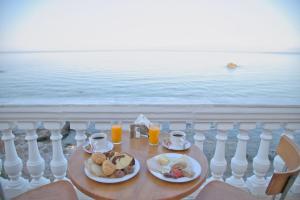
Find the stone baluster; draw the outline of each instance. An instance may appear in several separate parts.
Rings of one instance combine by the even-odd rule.
[[[282,172],[284,170],[285,164],[281,157],[278,155],[277,154],[274,158],[273,162],[274,172]],[[293,139],[294,136],[292,135],[292,131],[285,128],[286,125],[284,125],[282,126],[284,130],[282,134],[281,133],[281,137],[282,135],[286,135],[290,138]],[[269,182],[271,179],[272,175],[266,179],[268,180],[267,181]]]
[[[231,160],[231,162],[232,176],[226,179],[226,183],[228,183],[236,187],[238,187],[244,190],[247,190],[247,187],[243,178],[248,166],[248,162],[246,157],[247,147],[247,141],[249,140],[249,136],[248,135],[249,131],[257,127],[255,123],[240,123],[239,126],[239,134],[237,135],[238,141],[236,151],[234,156]]]
[[[212,177],[209,178],[208,181],[216,180],[223,181],[223,175],[226,170],[227,164],[227,162],[225,158],[225,143],[227,139],[227,134],[229,130],[233,128],[233,124],[231,123],[218,123],[217,126],[217,132],[216,139],[217,141],[214,155],[210,162],[210,168],[212,176]]]
[[[1,177],[2,171],[2,161],[0,158],[0,182],[3,186],[4,185],[7,183],[7,180]]]
[[[85,133],[87,128],[87,123],[85,122],[70,122],[70,124],[71,128],[76,130],[75,141],[76,139],[76,146],[79,147],[83,145],[86,141],[87,137]]]
[[[0,182],[2,185],[3,188],[5,184],[6,186],[7,182],[7,179],[5,179],[1,177],[2,171],[2,166],[3,168],[2,163],[2,159],[0,159]],[[0,130],[2,130],[1,127],[1,123],[0,126]]]
[[[5,153],[4,168],[5,171],[9,178],[9,181],[3,185],[3,190],[6,198],[9,199],[13,198],[25,192],[29,189],[29,181],[21,177],[22,173],[23,165],[22,161],[19,157],[16,151],[16,146],[15,148],[14,140],[15,136],[12,133],[12,127],[8,124],[6,125],[2,124],[0,128],[2,131],[2,138],[1,138],[4,142]]]
[[[123,133],[125,131],[129,131],[130,129],[130,124],[132,124],[128,121],[121,121],[120,119],[121,124],[122,122],[122,127]],[[110,126],[110,128],[109,131],[111,128]]]
[[[111,123],[107,123],[106,121],[106,123],[101,121],[102,122],[95,121],[95,126],[96,130],[100,131],[101,132],[110,132],[111,128]]]
[[[54,181],[63,180],[69,180],[67,179],[66,179],[67,161],[63,153],[62,144],[61,140],[62,140],[61,130],[62,126],[62,122],[44,122],[44,126],[51,131],[51,136],[50,138],[52,142],[52,149],[53,153],[52,155],[52,159],[50,163],[50,167],[55,179]]]
[[[186,126],[184,131],[188,137],[193,135],[194,133],[194,125],[193,121],[186,121]]]
[[[97,131],[95,126],[95,122],[91,121],[88,121],[87,129],[86,133],[89,135],[90,135],[95,132]]]
[[[3,188],[5,184],[6,186],[7,180],[1,177],[3,165],[2,167],[2,160],[0,157],[0,182],[2,185]],[[9,124],[6,123],[2,124],[4,123],[0,123],[0,130],[1,136],[2,134],[1,130],[9,128]]]
[[[170,130],[172,131],[177,130],[184,131],[186,128],[186,123],[184,122],[172,122],[174,123],[170,123]]]
[[[163,133],[169,133],[170,131],[170,122],[168,121],[162,121],[161,124],[161,129]]]
[[[205,139],[206,139],[205,134],[205,133],[209,131],[210,129],[211,124],[208,122],[202,122],[204,123],[199,123],[195,124],[194,128],[196,132],[194,136],[195,145],[199,147],[201,151],[203,151],[203,147]]]
[[[2,161],[0,157],[0,182],[3,178],[1,177],[2,171]]]
[[[39,125],[34,122],[18,122],[18,128],[19,128],[26,131],[25,141],[26,140],[28,144],[28,160],[26,164],[27,166],[28,171],[32,179],[30,182],[29,187],[31,189],[50,183],[49,179],[47,179],[43,176],[45,168],[45,162],[43,158],[41,157],[37,143],[37,140],[38,136],[36,132],[36,126]]]
[[[246,184],[248,188],[253,195],[263,197],[265,196],[265,192],[268,182],[265,177],[266,173],[267,173],[270,166],[270,162],[268,156],[270,143],[272,139],[272,131],[278,129],[279,129],[280,125],[279,123],[265,123],[263,127],[263,130],[260,136],[261,139],[257,155],[254,157],[253,162],[254,175],[250,177],[247,178]]]

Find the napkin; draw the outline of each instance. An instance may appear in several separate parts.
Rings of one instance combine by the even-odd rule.
[[[142,135],[147,136],[148,134],[148,130],[151,123],[143,114],[140,114],[135,121],[134,124],[131,125],[130,128],[131,137],[140,138],[141,136]]]

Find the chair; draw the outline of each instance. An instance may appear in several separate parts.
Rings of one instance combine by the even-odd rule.
[[[67,181],[57,181],[37,188],[29,191],[18,196],[13,199],[15,200],[65,200],[77,200],[77,195],[71,183]]]
[[[300,151],[296,144],[289,138],[286,136],[282,136],[282,137],[279,144],[277,148],[277,154],[284,160],[286,167],[286,172],[278,172],[274,173],[266,190],[266,194],[269,195],[274,195],[274,196],[281,193],[282,194],[280,198],[280,199],[284,199],[286,196],[291,186],[292,186],[300,171]]]
[[[300,171],[300,151],[296,144],[292,140],[286,136],[282,136],[279,144],[277,148],[277,153],[285,162],[287,168],[287,172],[275,172],[272,177],[266,190],[266,195],[273,195],[274,199],[276,195],[281,193],[280,199],[284,199],[286,196],[290,188],[294,182],[298,175]],[[247,200],[257,199],[248,193],[238,188],[232,186],[223,182],[217,181],[212,181],[205,186],[200,192],[196,198],[196,199],[201,200],[206,200],[204,199],[213,200],[238,200],[242,199]]]

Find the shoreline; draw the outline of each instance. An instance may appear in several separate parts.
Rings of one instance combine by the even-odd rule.
[[[198,100],[186,98],[174,98],[170,97],[166,98],[162,97],[156,98],[145,98],[147,97],[139,98],[100,98],[82,98],[58,98],[22,99],[10,99],[0,98],[0,106],[64,106],[83,106],[87,105],[91,106],[112,105],[159,105],[193,105],[216,106],[285,106],[300,106],[300,99],[280,98],[231,98],[227,97],[221,98],[209,98]]]

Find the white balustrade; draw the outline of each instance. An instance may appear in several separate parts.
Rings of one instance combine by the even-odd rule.
[[[195,133],[194,137],[195,145],[199,147],[201,151],[203,151],[203,147],[205,139],[206,139],[205,134],[207,132],[210,130],[211,123],[205,122],[201,123],[196,123],[194,126]]]
[[[275,130],[279,129],[280,125],[279,123],[265,123],[263,127],[265,127],[264,128],[260,136],[261,139],[257,155],[254,157],[253,162],[254,175],[248,178],[247,179],[246,183],[248,188],[253,195],[258,196],[265,196],[265,192],[268,182],[265,176],[269,169],[270,165],[270,161],[268,157],[270,143],[272,139],[272,131]]]
[[[45,168],[45,161],[41,156],[38,148],[37,141],[36,125],[35,121],[24,121],[18,122],[18,128],[26,130],[26,135],[25,139],[28,144],[28,154],[27,169],[32,179],[29,184],[26,179],[21,177],[21,173],[23,165],[21,160],[18,156],[14,142],[14,136],[11,131],[12,127],[8,122],[0,121],[0,129],[3,133],[2,137],[5,147],[5,152],[4,169],[10,180],[0,178],[6,197],[9,199],[31,189],[51,182],[43,176]],[[246,182],[244,180],[244,175],[248,167],[248,163],[246,155],[247,151],[247,145],[249,138],[249,132],[257,126],[254,122],[241,122],[239,125],[239,132],[237,136],[237,145],[235,153],[231,160],[231,165],[232,175],[225,181],[232,185],[249,191],[256,196],[264,196],[268,181],[265,177],[269,169],[270,163],[268,156],[270,143],[272,139],[272,132],[280,127],[280,123],[265,123],[264,128],[259,138],[261,138],[258,151],[253,161],[254,175],[248,178]],[[60,121],[44,121],[42,125],[51,131],[52,151],[52,158],[50,163],[50,167],[56,181],[66,179],[67,161],[63,153],[61,132],[62,124]],[[225,149],[228,131],[233,128],[233,123],[225,122],[217,123],[216,147],[214,155],[210,162],[211,177],[206,181],[216,180],[223,181],[223,175],[226,170],[227,164],[225,157]],[[192,128],[183,121],[176,121],[168,123],[165,129],[176,130],[188,130],[193,129],[195,132],[194,138],[195,144],[202,151],[206,139],[205,134],[211,129],[211,122],[198,122],[194,123]],[[88,121],[73,120],[70,123],[71,128],[76,130],[75,140],[78,148],[88,139],[85,132],[88,128]],[[295,131],[300,129],[299,123],[287,123],[283,134],[288,136],[293,139]],[[273,163],[275,172],[281,171],[284,167],[284,163],[280,157],[276,156]],[[111,125],[109,122],[99,121],[95,123],[95,128],[105,131],[110,130]],[[295,193],[300,193],[300,179],[299,176],[291,189]],[[0,158],[0,174],[2,162]],[[122,124],[126,127],[128,122]]]
[[[71,128],[76,130],[75,141],[76,139],[76,146],[79,147],[83,145],[86,141],[87,137],[85,133],[88,125],[86,122],[80,122],[74,121],[76,122],[70,122],[70,126]]]
[[[0,128],[2,130],[2,134],[3,134],[1,139],[4,141],[5,148],[5,152],[4,169],[9,178],[9,181],[3,185],[3,189],[5,192],[5,196],[8,200],[16,196],[25,192],[29,189],[29,181],[21,177],[23,166],[22,160],[19,157],[16,151],[16,146],[15,148],[14,140],[15,136],[12,134],[12,130],[11,127],[5,127],[4,129],[2,125]]]
[[[210,168],[212,176],[208,180],[208,182],[214,180],[224,181],[223,180],[223,175],[226,170],[227,164],[227,162],[225,158],[225,143],[227,139],[227,134],[229,130],[233,128],[233,124],[231,123],[218,123],[217,126],[217,133],[216,137],[217,141],[214,155],[210,162]]]
[[[37,143],[37,140],[38,136],[36,132],[36,126],[39,125],[34,122],[18,122],[18,128],[23,129],[21,130],[26,130],[26,134],[25,139],[28,143],[28,157],[27,166],[28,172],[29,172],[32,179],[29,185],[30,189],[32,189],[50,183],[49,179],[47,179],[43,176],[45,168],[45,162],[43,158],[41,157]]]
[[[50,138],[52,142],[52,149],[53,153],[52,155],[52,159],[50,162],[50,167],[55,179],[54,181],[63,180],[69,180],[64,176],[66,176],[67,166],[67,161],[63,153],[62,144],[61,140],[62,140],[61,130],[62,126],[62,122],[44,122],[44,126],[51,131],[51,135]]]
[[[238,141],[236,151],[234,156],[231,160],[231,162],[232,176],[226,179],[226,183],[228,183],[236,187],[238,187],[244,190],[247,190],[247,187],[243,178],[248,166],[248,162],[246,157],[247,147],[247,142],[249,139],[249,131],[255,128],[257,124],[253,123],[240,123],[239,126],[239,134],[237,135]]]

